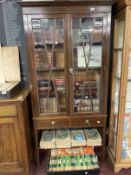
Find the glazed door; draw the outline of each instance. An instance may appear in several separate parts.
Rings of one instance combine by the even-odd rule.
[[[121,150],[121,159],[122,161],[126,161],[131,162],[131,47],[130,50],[128,53],[129,54],[128,57],[129,58],[128,63],[128,70],[127,68],[128,74],[127,80],[126,95],[126,99],[124,112],[125,112],[123,116],[122,117],[123,120],[122,125],[122,133]]]
[[[116,147],[117,147],[118,127],[119,118],[123,117],[122,116],[120,113],[120,91],[121,85],[122,71],[123,53],[123,45],[124,37],[125,19],[124,14],[115,19],[115,29],[114,34],[115,32],[114,38],[113,55],[113,61],[112,78],[111,99],[111,103],[110,120],[110,126],[109,143],[109,147],[113,157],[116,158],[117,151]]]
[[[39,16],[35,15],[35,17],[31,16],[30,20],[31,32],[31,37],[33,41],[32,43],[34,44],[32,50],[33,48],[34,57],[32,61],[33,68],[35,69],[34,74],[32,78],[35,85],[35,86],[34,90],[37,95],[37,103],[39,111],[37,112],[41,115],[67,114],[68,112],[68,98],[67,94],[68,90],[67,65],[67,56],[66,35],[67,35],[65,31],[66,25],[66,21],[65,17],[61,15],[57,15]]]
[[[120,155],[120,159],[122,163],[126,163],[127,161],[130,165],[131,161],[131,25],[129,21],[130,21],[131,14],[131,10],[127,8],[126,12],[126,16],[125,31],[125,40],[123,52],[123,56],[124,62],[123,61],[124,68],[123,83],[121,87],[123,88],[122,95],[123,99],[122,97],[121,112],[121,116],[122,120],[120,124],[122,129],[120,131],[123,133],[121,134],[120,132],[122,139],[121,137],[121,141],[120,150],[121,148]]]
[[[71,82],[72,83],[71,88],[72,92],[71,107],[71,112],[76,115],[77,114],[83,114],[104,113],[104,104],[103,97],[105,93],[104,91],[104,87],[106,87],[104,78],[103,73],[104,75],[104,71],[103,67],[106,67],[105,62],[106,64],[106,57],[104,57],[104,53],[103,49],[104,43],[105,45],[104,35],[106,31],[106,21],[104,15],[100,14],[96,14],[94,15],[80,15],[73,15],[71,19],[71,27],[72,43],[70,47],[71,49],[71,53],[70,57],[73,59],[70,62],[70,66],[69,70]]]
[[[94,13],[96,14],[76,15],[54,15],[42,16],[38,15],[32,16],[34,15],[29,16],[30,26],[30,33],[33,45],[32,47],[33,53],[31,62],[33,70],[32,71],[33,75],[32,76],[33,88],[33,93],[37,94],[37,104],[36,104],[36,99],[34,99],[34,105],[37,105],[39,110],[38,113],[42,115],[48,115],[62,114],[66,115],[79,114],[84,114],[88,113],[93,114],[106,114],[106,103],[107,105],[106,97],[108,88],[106,83],[108,79],[108,62],[109,52],[104,50],[109,49],[109,46],[106,46],[108,25],[107,15],[99,13],[100,14]]]

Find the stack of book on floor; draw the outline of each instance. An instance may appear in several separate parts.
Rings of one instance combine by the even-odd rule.
[[[82,146],[101,146],[102,144],[102,140],[101,136],[98,131],[98,130],[94,128],[92,129],[66,129],[48,130],[46,132],[46,130],[42,132],[40,142],[40,147],[41,149],[58,148],[66,148]]]
[[[98,159],[92,147],[81,147],[77,148],[73,148],[63,149],[65,148],[59,149],[52,149],[51,151],[51,155],[49,165],[49,171],[56,172],[60,171],[85,170],[89,170],[98,169],[99,167]]]
[[[84,129],[85,137],[86,135],[87,145],[90,146],[98,146],[102,145],[102,140],[100,135],[98,131],[99,130],[92,128],[94,129]]]

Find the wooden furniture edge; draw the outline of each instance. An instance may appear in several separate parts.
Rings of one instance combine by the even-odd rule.
[[[16,94],[17,95],[12,98],[6,99],[2,98],[4,99],[0,99],[0,104],[5,103],[11,103],[12,101],[12,103],[16,102],[20,102],[24,101],[24,99],[28,96],[29,92],[29,89],[28,88],[24,88],[22,89]]]
[[[104,5],[108,6],[113,4],[113,0],[76,0],[66,1],[60,0],[56,1],[58,0],[54,1],[50,1],[46,0],[48,1],[18,1],[18,2],[21,6],[26,7],[33,6],[31,7],[36,6],[34,7],[39,6],[43,6],[41,5],[47,6],[51,6],[49,5],[53,6],[57,6],[61,5],[59,6],[70,5],[75,5],[73,4],[77,5],[80,5],[81,2],[81,5],[86,5],[84,4],[91,5],[95,5],[93,4],[98,5]]]

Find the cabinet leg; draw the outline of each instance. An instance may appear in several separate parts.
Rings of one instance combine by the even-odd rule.
[[[38,134],[36,128],[35,131],[35,151],[36,163],[38,167],[40,164],[39,152],[38,145]]]
[[[106,144],[106,128],[104,126],[102,129],[102,162],[106,161],[105,160],[105,156]]]

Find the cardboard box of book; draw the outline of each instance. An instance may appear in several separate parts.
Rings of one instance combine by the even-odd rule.
[[[21,80],[20,73],[19,53],[17,46],[6,46],[2,47],[0,44],[0,98],[8,98],[15,94]]]

